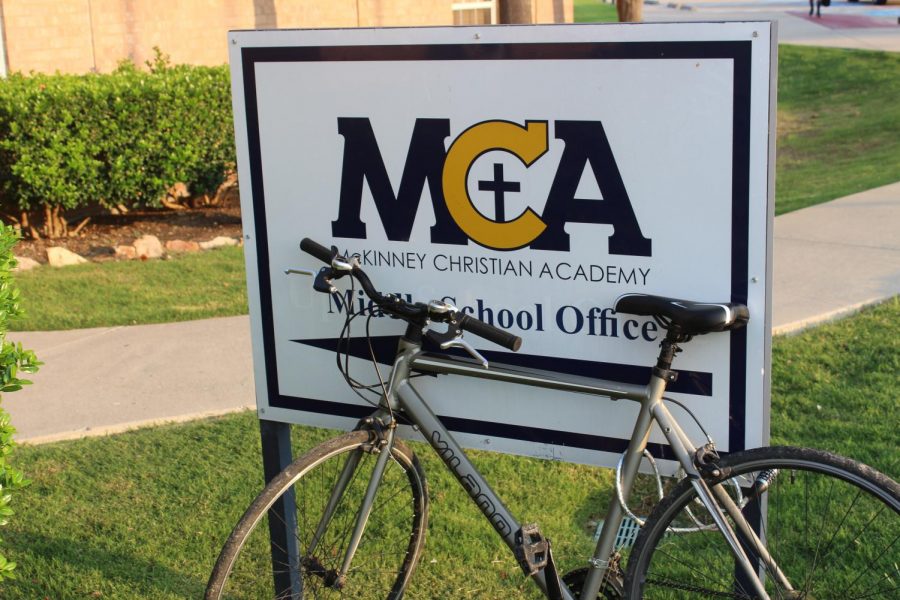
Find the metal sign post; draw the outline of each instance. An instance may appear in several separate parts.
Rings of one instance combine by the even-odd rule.
[[[296,533],[296,508],[292,493],[287,493],[277,500],[268,513],[274,583],[277,597],[298,597],[303,588],[299,575],[299,551]],[[268,483],[293,461],[291,442],[291,430],[289,424],[261,419],[260,424],[263,470],[266,483]],[[282,595],[290,590],[291,596]]]

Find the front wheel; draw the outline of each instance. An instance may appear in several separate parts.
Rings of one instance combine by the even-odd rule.
[[[354,431],[325,442],[299,458],[272,480],[247,510],[234,529],[222,550],[210,578],[205,596],[207,600],[255,599],[400,598],[416,565],[424,543],[427,519],[428,497],[424,474],[414,453],[399,440],[395,440],[363,536],[346,576],[339,576],[348,542],[379,451],[368,431]],[[276,544],[276,551],[290,557],[273,568],[270,540],[270,520],[279,532],[293,531],[285,549]],[[289,513],[279,513],[273,507],[279,499],[296,508]],[[343,494],[338,498],[331,493],[340,479],[345,482]],[[273,572],[279,576],[282,583],[277,589]]]
[[[718,461],[724,476],[710,484],[734,477],[743,491],[743,511],[749,522],[755,523],[766,548],[785,577],[779,579],[774,570],[766,568],[753,542],[741,538],[741,544],[751,561],[758,565],[767,594],[771,599],[880,598],[900,598],[900,485],[884,475],[860,463],[825,452],[802,448],[770,447],[731,454]],[[656,507],[638,537],[628,563],[625,585],[627,598],[722,598],[749,599],[758,597],[736,564],[723,536],[712,525],[689,480],[684,480]],[[689,533],[673,533],[671,528],[696,529]]]

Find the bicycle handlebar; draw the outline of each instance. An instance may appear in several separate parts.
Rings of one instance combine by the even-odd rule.
[[[422,321],[429,319],[440,322],[451,323],[461,329],[513,351],[518,351],[523,341],[520,337],[466,314],[457,311],[441,312],[431,310],[428,305],[420,303],[410,303],[396,296],[386,296],[377,291],[364,271],[357,265],[348,262],[350,274],[357,279],[368,297],[387,313],[408,321]],[[333,261],[337,258],[342,258],[336,248],[328,248],[308,238],[304,238],[300,244],[300,249],[332,267],[334,277],[344,274],[334,269]]]
[[[322,245],[309,238],[304,238],[300,243],[300,249],[323,262],[330,265],[337,252]]]
[[[513,351],[518,351],[521,346],[522,338],[487,323],[469,315],[462,314],[457,319],[459,328]]]

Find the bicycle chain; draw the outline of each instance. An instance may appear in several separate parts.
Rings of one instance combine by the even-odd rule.
[[[708,589],[703,587],[674,582],[648,577],[646,582],[684,591],[700,593],[704,594],[704,597],[709,597],[728,598],[736,600],[753,600],[753,597],[742,594],[714,591]]]

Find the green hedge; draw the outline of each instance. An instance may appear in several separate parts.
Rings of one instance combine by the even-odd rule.
[[[8,215],[25,211],[42,214],[49,209],[65,210],[95,204],[106,206],[157,206],[173,183],[184,182],[194,195],[214,192],[235,162],[229,77],[226,67],[171,66],[160,54],[147,72],[125,62],[112,74],[66,75],[15,74],[0,83],[0,206]]]
[[[0,224],[0,394],[16,391],[29,381],[18,378],[21,373],[34,373],[40,364],[32,351],[22,349],[22,344],[17,344],[6,339],[6,334],[9,328],[9,320],[20,315],[19,300],[19,292],[10,270],[16,265],[12,249],[17,240],[17,236],[11,228]],[[8,462],[14,446],[13,437],[15,430],[10,423],[9,415],[0,406],[0,526],[5,525],[12,512],[10,505],[13,492],[29,483],[20,472]],[[8,561],[0,551],[0,581],[11,578],[15,563]]]

